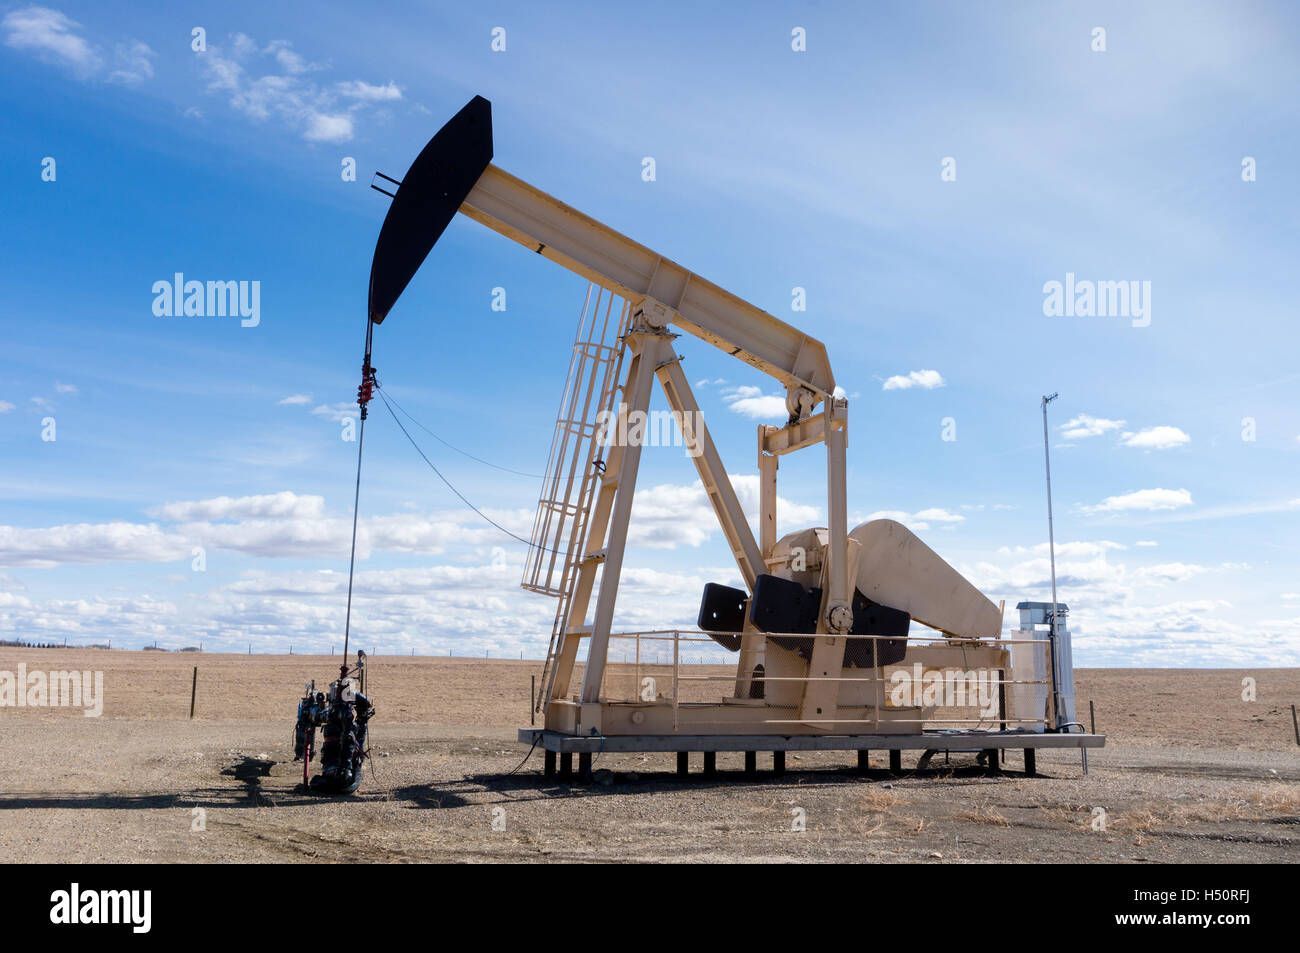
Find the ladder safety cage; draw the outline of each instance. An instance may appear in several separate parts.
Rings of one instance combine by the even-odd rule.
[[[565,381],[521,583],[523,589],[560,598],[542,676],[544,686],[568,616],[594,495],[604,470],[601,454],[606,438],[602,422],[614,419],[623,355],[622,339],[626,331],[630,309],[627,303],[599,286],[590,283],[580,314],[569,371]]]

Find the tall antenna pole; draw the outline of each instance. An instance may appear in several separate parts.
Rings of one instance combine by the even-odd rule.
[[[1052,601],[1050,619],[1051,668],[1053,696],[1053,711],[1054,719],[1059,719],[1060,708],[1059,689],[1057,675],[1057,596],[1054,553],[1054,534],[1051,495],[1049,437],[1047,414],[1047,405],[1058,397],[1058,392],[1051,395],[1042,397],[1042,404],[1048,511],[1049,533],[1049,555],[1051,574],[1051,585]]]

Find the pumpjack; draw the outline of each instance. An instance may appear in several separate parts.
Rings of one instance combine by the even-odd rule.
[[[679,772],[687,770],[689,752],[703,752],[706,773],[713,770],[717,751],[745,751],[747,771],[755,770],[757,751],[771,751],[778,771],[788,749],[854,750],[865,768],[870,750],[888,750],[894,768],[903,749],[977,752],[995,767],[1002,749],[1023,748],[1029,774],[1039,747],[1070,747],[1085,750],[1105,743],[1075,721],[1070,645],[1063,604],[1020,603],[1021,627],[1004,637],[1003,610],[900,522],[879,518],[848,529],[846,473],[848,401],[838,390],[825,344],[494,165],[491,104],[477,95],[431,138],[402,179],[371,186],[393,198],[372,261],[363,381],[372,379],[371,339],[452,219],[460,213],[589,281],[523,576],[523,588],[558,599],[555,619],[535,705],[544,725],[519,730],[520,740],[544,748],[547,774],[571,772],[573,753],[588,774],[593,752],[677,751]],[[615,634],[612,629],[644,440],[627,438],[647,413],[656,381],[662,390],[736,564],[742,586],[708,584],[703,594],[696,629]],[[757,427],[758,533],[750,524],[685,375],[676,342],[685,333],[769,375],[785,389],[786,423]],[[782,456],[820,445],[825,451],[827,525],[777,533],[777,475]],[[682,664],[682,648],[719,645],[735,657],[729,670]],[[968,692],[995,685],[995,704],[972,713]]]

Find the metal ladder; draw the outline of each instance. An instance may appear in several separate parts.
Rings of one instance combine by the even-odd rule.
[[[614,421],[618,410],[619,383],[624,353],[622,343],[631,309],[622,301],[617,322],[612,321],[615,296],[601,287],[589,285],[575,336],[572,359],[566,379],[521,584],[524,589],[559,598],[541,680],[542,689],[535,700],[535,710],[541,711],[554,688],[557,656],[569,635],[581,639],[582,617],[571,623],[577,592],[583,616],[601,560],[600,554],[584,553],[597,486],[610,497],[617,486],[617,473],[607,473],[609,462],[601,457],[607,437],[601,421]],[[596,508],[607,513],[607,505]]]

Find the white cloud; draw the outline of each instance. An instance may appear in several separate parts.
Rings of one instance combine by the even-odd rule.
[[[295,75],[322,68],[318,65],[309,63],[299,54],[292,49],[292,45],[286,40],[276,40],[269,44],[264,52],[273,55],[277,62],[286,73]],[[251,42],[251,38],[243,37],[246,41]]]
[[[1058,428],[1066,440],[1073,440],[1102,435],[1108,432],[1120,429],[1125,424],[1125,420],[1114,420],[1103,418],[1098,418],[1085,414],[1080,414]]]
[[[250,642],[255,652],[313,651],[327,654],[342,632],[346,571],[243,571],[235,582],[196,594],[178,604],[149,597],[43,601],[15,592],[0,593],[0,636],[88,644],[112,641],[114,648],[152,644],[173,648],[203,643],[207,650],[243,651]],[[356,643],[386,653],[428,653],[518,658],[522,649],[529,658],[541,658],[551,629],[555,603],[518,588],[523,550],[493,547],[474,563],[360,570],[355,577],[353,628],[366,636]],[[693,626],[704,582],[740,583],[734,567],[668,571],[631,566],[624,569],[615,619],[615,632]],[[710,651],[721,657],[720,649],[683,645],[688,662]],[[631,644],[617,639],[611,643],[611,658],[620,658]]]
[[[16,568],[52,568],[61,563],[96,563],[114,561],[163,562],[190,556],[190,544],[183,537],[150,524],[112,522],[101,524],[71,524],[31,529],[0,525],[0,565]]]
[[[965,517],[951,513],[941,508],[928,508],[912,514],[913,519],[930,522],[953,523],[964,521]]]
[[[15,405],[13,403],[6,401],[0,401],[0,413],[7,413],[15,409]]]
[[[129,39],[114,43],[111,56],[82,36],[82,25],[59,11],[39,6],[29,6],[8,13],[0,24],[6,32],[5,43],[12,48],[30,52],[45,61],[70,69],[77,78],[84,80],[101,77],[109,82],[136,85],[154,76],[153,61],[157,54],[145,42]]]
[[[1117,542],[1106,540],[1097,541],[1064,541],[1056,544],[1055,551],[1059,557],[1092,557],[1101,556],[1110,551],[1126,549],[1123,545]],[[1029,555],[1048,556],[1050,551],[1050,543],[1044,542],[1031,546],[1000,547],[998,553],[1004,555]]]
[[[882,383],[882,390],[904,390],[919,387],[925,389],[932,389],[945,386],[945,382],[941,374],[934,370],[920,370],[911,372],[906,375],[895,375],[888,378]]]
[[[339,403],[331,405],[320,405],[312,409],[311,414],[325,417],[336,422],[341,422],[347,418],[357,418],[359,411],[357,404]]]
[[[291,48],[287,41],[277,40],[262,48],[247,34],[238,33],[231,36],[224,49],[212,45],[202,59],[209,91],[228,94],[231,107],[259,123],[274,117],[287,123],[309,142],[341,143],[351,140],[356,134],[356,118],[362,110],[401,98],[401,90],[394,84],[376,85],[354,80],[323,84],[309,78],[309,74],[323,70],[323,66],[309,62]],[[340,98],[350,101],[348,106],[340,105]]]
[[[316,142],[345,142],[351,140],[354,134],[354,127],[351,115],[344,113],[327,114],[315,112],[309,112],[307,120],[307,127],[302,134],[306,140]]]
[[[1091,513],[1170,510],[1189,505],[1193,502],[1189,491],[1185,489],[1174,490],[1159,488],[1153,488],[1105,498],[1100,504],[1093,506],[1083,506],[1084,511]]]
[[[1138,432],[1125,432],[1122,436],[1122,442],[1125,446],[1143,449],[1166,449],[1179,446],[1190,442],[1190,436],[1177,427],[1167,426],[1158,426],[1150,428],[1146,428]]]
[[[193,542],[208,549],[220,549],[269,558],[300,558],[323,557],[334,559],[347,559],[351,534],[351,520],[343,518],[289,517],[274,519],[248,519],[235,522],[190,522],[177,525],[177,532]],[[358,526],[358,558],[368,558],[371,552],[368,533]]]
[[[385,85],[373,85],[360,80],[338,82],[336,86],[340,94],[348,98],[372,102],[376,102],[398,100],[402,98],[401,90],[391,81]]]
[[[1158,547],[1158,542],[1153,540],[1138,540],[1135,545],[1139,547]]]
[[[1207,567],[1179,562],[1137,568],[1134,572],[1134,579],[1167,582],[1180,582],[1199,574],[1209,571]]]
[[[34,52],[46,60],[70,67],[80,76],[87,77],[99,69],[102,57],[80,33],[81,25],[61,12],[40,6],[30,6],[8,13],[0,24],[8,32],[4,42],[12,48]]]
[[[146,44],[136,39],[116,44],[114,56],[115,66],[108,74],[107,79],[111,82],[117,82],[125,85],[134,86],[154,77],[154,70],[152,60],[158,55]]]
[[[1069,605],[1075,665],[1171,667],[1201,665],[1287,664],[1300,657],[1300,639],[1277,632],[1261,632],[1258,624],[1240,618],[1227,599],[1198,597],[1206,587],[1199,577],[1223,570],[1218,567],[1176,562],[1147,566],[1110,562],[1117,544],[1111,542],[1067,541],[1057,545],[1057,581],[1060,599]],[[1028,548],[1000,549],[999,556],[1011,559],[988,560],[957,568],[995,602],[1004,598],[1010,607],[1022,600],[1050,600],[1051,578],[1045,543]],[[1012,630],[1019,624],[1015,612],[1007,612],[1006,623]]]
[[[783,422],[790,417],[784,395],[764,395],[759,387],[743,385],[726,389],[722,393],[723,400],[731,411],[753,419],[779,421]]]
[[[279,493],[235,498],[224,496],[197,501],[169,502],[149,510],[149,516],[172,521],[262,518],[317,518],[324,512],[324,498],[316,495],[299,495],[289,491]]]
[[[73,600],[55,599],[39,602],[22,597],[7,599],[0,595],[0,629],[6,636],[39,642],[68,640],[74,644],[101,644],[112,641],[117,648],[133,640],[136,645],[151,644],[156,638],[164,645],[169,637],[174,638],[177,608],[173,603],[142,596],[106,598],[98,596]],[[195,643],[204,636],[200,621],[193,629],[198,633]]]
[[[75,385],[58,383],[56,382],[55,388],[57,393],[75,396],[79,393],[78,389]]]
[[[697,480],[690,484],[663,484],[639,489],[634,499],[629,534],[629,543],[653,548],[698,547],[721,532],[711,504],[702,484]],[[778,495],[777,516],[780,525],[792,530],[816,524],[821,517],[819,508],[796,503]],[[752,526],[757,520],[759,497],[759,481],[757,475],[729,475],[738,500]]]
[[[278,401],[278,405],[304,405],[311,402],[311,396],[308,394],[295,394],[286,397]]]

